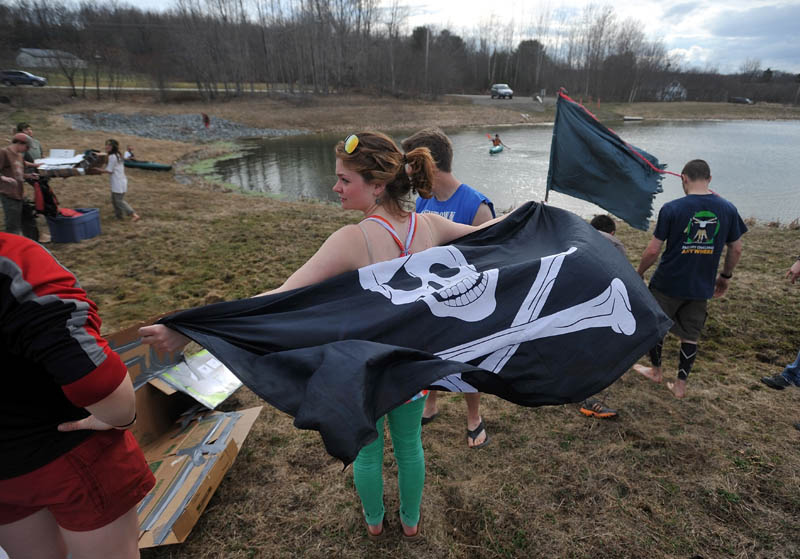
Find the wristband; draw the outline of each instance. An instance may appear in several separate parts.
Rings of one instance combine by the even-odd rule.
[[[131,426],[135,423],[137,418],[137,414],[135,412],[133,419],[127,424],[120,426],[112,426],[116,429],[123,429],[127,428]]]
[[[719,276],[725,279],[731,279],[733,275],[732,273],[727,275],[723,272],[720,272]]]

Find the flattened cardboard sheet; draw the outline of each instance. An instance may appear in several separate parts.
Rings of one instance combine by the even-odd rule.
[[[157,376],[181,363],[179,354],[160,354],[139,342],[138,328],[150,321],[107,336],[112,348],[123,358],[136,388],[137,404],[137,422],[133,431],[156,478],[156,485],[139,505],[137,511],[140,527],[139,547],[143,548],[182,542],[187,538],[227,471],[232,465],[247,435],[261,411],[261,406],[228,413],[211,411],[197,404],[196,395],[188,396],[178,385],[160,380]],[[208,377],[213,377],[215,358],[206,353],[194,362],[194,367],[205,366]]]

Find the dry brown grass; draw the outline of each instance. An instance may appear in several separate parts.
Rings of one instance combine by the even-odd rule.
[[[372,557],[490,558],[511,557],[572,558],[797,558],[800,538],[793,526],[800,512],[798,434],[791,424],[800,420],[797,391],[774,392],[757,381],[760,375],[775,373],[795,356],[800,340],[797,312],[800,291],[782,278],[800,244],[800,230],[754,226],[745,238],[745,252],[727,297],[711,302],[710,316],[685,401],[676,401],[665,388],[629,372],[605,393],[608,403],[622,412],[616,421],[587,420],[572,406],[527,409],[485,395],[482,409],[492,441],[486,449],[470,451],[465,442],[465,407],[460,396],[443,397],[440,417],[423,430],[428,476],[423,500],[425,540],[412,546],[401,541],[398,533],[396,471],[390,452],[385,459],[389,538],[377,545],[367,539],[350,471],[325,454],[317,433],[296,430],[287,416],[266,405],[238,458],[185,544],[142,552],[145,559],[177,558]],[[215,190],[203,184],[181,185],[170,175],[129,169],[130,202],[144,218],[137,225],[113,219],[106,177],[73,178],[53,183],[63,205],[100,207],[103,235],[77,244],[51,246],[54,255],[76,273],[100,307],[106,333],[170,309],[245,296],[277,285],[317,248],[330,231],[358,217],[326,204],[293,203]],[[65,109],[1,109],[6,123],[30,119],[46,147],[99,148],[108,134],[71,131],[57,114],[92,107],[79,102]],[[174,162],[198,148],[186,144],[120,137],[136,144],[140,158]],[[375,127],[384,127],[397,105],[369,104],[360,112],[355,100],[336,127],[362,126],[361,113],[375,112]],[[240,120],[260,126],[297,126],[305,113],[310,124],[322,110],[285,107],[279,112],[294,114]],[[650,235],[621,226],[619,234],[635,264]],[[104,107],[104,111],[186,111],[186,107],[130,105]],[[243,388],[222,409],[234,409],[262,403]],[[665,349],[666,371],[675,371],[678,341],[669,337]],[[212,107],[219,114],[227,110],[250,114],[244,104]],[[441,107],[419,104],[419,114],[439,115]]]
[[[759,103],[755,105],[745,105],[729,103],[685,102],[662,103],[658,102],[621,103],[600,103],[599,107],[595,102],[585,105],[602,119],[606,119],[614,117],[620,118],[625,115],[640,116],[647,120],[714,120],[718,119],[729,120],[794,120],[800,118],[800,107],[773,103]]]
[[[174,94],[183,100],[172,103],[155,103],[152,96],[137,92],[124,92],[124,102],[118,103],[106,98],[99,101],[68,98],[66,91],[39,89],[29,90],[14,91],[12,107],[0,106],[0,110],[35,111],[48,106],[59,106],[58,111],[62,113],[83,111],[160,114],[206,113],[215,118],[223,118],[258,128],[298,129],[312,132],[325,131],[348,131],[370,129],[416,129],[435,124],[444,128],[492,124],[514,124],[526,122],[518,110],[507,109],[502,106],[483,106],[460,103],[454,100],[426,101],[362,95],[300,96],[258,94],[217,103],[198,101],[195,94]],[[543,113],[530,116],[545,121],[553,119],[552,111],[549,116]],[[137,157],[144,157],[137,152]]]

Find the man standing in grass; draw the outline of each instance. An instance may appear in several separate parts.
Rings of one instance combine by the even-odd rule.
[[[40,165],[35,164],[35,160],[43,158],[43,149],[40,141],[36,139],[31,125],[26,122],[19,122],[16,127],[17,133],[25,134],[28,138],[27,143],[27,149],[23,155],[24,166],[27,168],[36,168]],[[34,222],[38,232],[39,242],[44,243],[50,242],[51,238],[44,215],[38,214],[33,218],[40,223]]]
[[[26,174],[22,155],[28,148],[28,136],[23,133],[17,133],[13,137],[9,146],[0,150],[0,201],[3,207],[5,222],[5,232],[20,235],[25,234],[31,238],[38,237],[34,220],[28,216],[23,218],[24,184],[24,178],[32,178],[37,175]]]
[[[455,178],[452,173],[453,148],[450,140],[439,128],[430,128],[421,130],[402,142],[403,151],[408,152],[421,146],[429,149],[436,165],[431,199],[417,198],[415,210],[419,213],[435,213],[457,223],[479,225],[494,218],[495,214],[492,202],[485,196]],[[467,405],[467,440],[469,448],[480,448],[488,444],[489,438],[479,411],[480,393],[465,393],[464,397]],[[437,398],[438,391],[431,391],[428,396],[422,418],[423,425],[431,421],[438,415]]]
[[[666,384],[676,398],[685,397],[687,380],[697,354],[697,344],[707,316],[707,299],[725,295],[742,251],[741,236],[748,231],[735,206],[709,189],[711,178],[710,168],[706,162],[698,159],[687,162],[681,174],[682,184],[686,196],[667,203],[660,210],[653,238],[643,253],[637,272],[643,277],[646,270],[656,262],[666,240],[666,248],[648,286],[662,309],[675,322],[670,331],[680,338],[679,368],[676,382]],[[662,381],[661,353],[663,340],[650,350],[651,367],[633,365],[636,371],[658,384]],[[717,277],[718,265],[723,249],[728,246],[723,268]]]
[[[771,376],[766,376],[761,378],[761,382],[774,389],[781,390],[789,386],[800,386],[800,351],[796,359],[792,364],[786,366],[782,372]],[[790,280],[793,285],[800,276],[800,255],[788,271],[786,275]],[[795,424],[796,428],[800,429],[800,422]]]
[[[23,122],[17,124],[17,133],[23,133],[29,137],[28,144],[28,148],[24,155],[25,162],[26,161],[33,164],[36,159],[41,159],[43,156],[43,150],[40,142],[34,136],[32,127],[29,123]]]

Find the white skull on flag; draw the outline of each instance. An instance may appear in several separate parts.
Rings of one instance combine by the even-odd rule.
[[[362,288],[382,294],[395,305],[402,305],[422,300],[428,305],[433,315],[440,317],[452,317],[468,322],[480,321],[492,314],[496,306],[495,293],[498,277],[497,268],[478,273],[475,267],[467,262],[463,254],[454,246],[438,246],[406,257],[378,263],[359,269],[359,278]],[[395,286],[410,277],[417,281],[403,283],[403,289]]]

